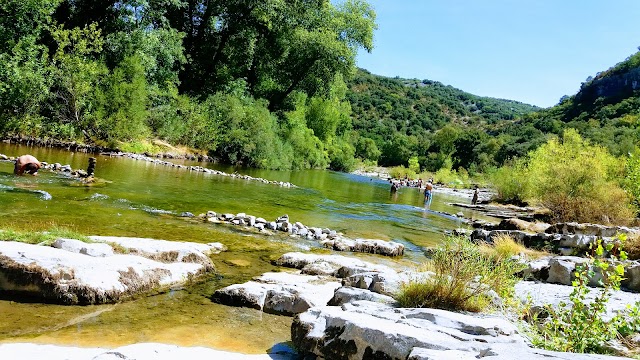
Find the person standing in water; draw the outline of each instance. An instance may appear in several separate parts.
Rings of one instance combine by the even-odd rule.
[[[478,201],[479,191],[479,189],[477,185],[475,186],[475,190],[473,194],[472,201],[472,205],[476,205]]]
[[[424,196],[424,202],[426,203],[430,203],[432,199],[432,193],[433,187],[431,182],[427,182],[425,185]]]
[[[34,176],[36,176],[41,165],[41,164],[34,156],[30,155],[22,155],[16,159],[15,163],[14,172],[15,175],[23,175],[25,172]]]

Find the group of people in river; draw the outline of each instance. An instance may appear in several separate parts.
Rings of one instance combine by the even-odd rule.
[[[391,193],[392,195],[396,194],[400,187],[404,186],[409,187],[416,187],[424,193],[424,204],[430,204],[432,200],[433,182],[433,178],[431,178],[426,182],[424,184],[424,191],[423,188],[423,179],[411,180],[406,178],[402,180],[390,179],[389,181],[391,184]]]
[[[405,178],[404,180],[388,179],[391,184],[391,194],[394,195],[396,194],[400,187],[404,186],[409,187],[417,187],[424,195],[424,202],[427,206],[431,203],[433,196],[433,186],[434,180],[431,178],[423,184],[422,179],[410,180]],[[474,185],[474,191],[472,196],[471,205],[477,205],[479,196],[479,189],[478,185]]]

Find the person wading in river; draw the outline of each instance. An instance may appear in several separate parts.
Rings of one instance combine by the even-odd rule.
[[[425,185],[424,196],[424,202],[426,203],[430,203],[432,199],[432,193],[433,187],[431,182],[427,182]]]
[[[38,171],[41,166],[41,164],[34,156],[30,155],[22,155],[16,159],[14,170],[14,174],[19,175],[23,175],[25,172],[34,176],[36,176]]]

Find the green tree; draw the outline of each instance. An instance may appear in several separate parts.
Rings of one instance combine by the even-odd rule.
[[[133,56],[126,59],[110,73],[104,82],[103,89],[96,98],[95,110],[88,117],[90,121],[86,128],[102,140],[106,140],[110,142],[136,140],[148,137],[149,131],[147,126],[148,112],[148,101],[147,84],[145,78],[145,72],[141,60],[138,56]]]
[[[9,53],[0,53],[0,124],[0,131],[14,131],[25,134],[34,135],[40,135],[40,107],[47,98],[51,84],[51,75],[52,69],[49,65],[46,47],[35,44],[35,37],[23,37]]]
[[[381,152],[378,148],[374,140],[364,137],[360,137],[356,143],[356,156],[362,159],[376,161],[380,158]]]
[[[570,129],[565,131],[561,139],[554,138],[536,150],[529,154],[527,173],[531,182],[531,190],[534,197],[551,210],[558,221],[602,222],[606,216],[612,221],[618,223],[623,223],[631,218],[632,214],[628,196],[620,187],[618,181],[622,176],[623,166],[619,160],[608,153],[603,147],[591,144],[583,139],[575,130]]]
[[[51,33],[57,45],[57,49],[53,57],[53,65],[55,66],[52,104],[57,119],[60,123],[69,127],[72,132],[86,130],[88,117],[97,105],[93,97],[100,81],[107,72],[107,68],[102,62],[95,60],[94,55],[101,52],[103,43],[101,32],[95,23],[85,28],[64,29],[62,25],[55,27]]]
[[[61,0],[4,0],[0,2],[0,53],[8,53],[13,51],[20,41],[27,38],[32,38],[28,42],[32,42],[33,39],[39,39],[43,30],[47,30],[51,23],[51,17]]]

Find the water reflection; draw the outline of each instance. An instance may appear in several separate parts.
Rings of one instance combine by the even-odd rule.
[[[399,188],[395,194],[390,193],[388,182],[356,175],[314,170],[282,172],[252,169],[238,169],[212,164],[198,164],[230,173],[234,171],[271,180],[290,182],[300,187],[292,189],[251,181],[196,172],[118,157],[97,156],[96,176],[107,181],[102,187],[76,187],[69,178],[43,170],[38,177],[14,177],[10,162],[0,162],[0,227],[10,227],[27,219],[34,230],[46,229],[53,225],[65,226],[89,235],[132,236],[205,243],[219,241],[228,246],[229,251],[213,257],[219,275],[186,288],[117,305],[111,311],[95,312],[106,307],[72,307],[0,300],[0,311],[4,318],[0,325],[0,339],[91,346],[117,346],[139,341],[154,341],[184,345],[199,345],[246,352],[261,352],[290,338],[291,318],[264,314],[251,309],[232,308],[212,303],[209,296],[218,288],[245,281],[266,271],[278,270],[269,261],[285,252],[295,250],[322,251],[318,242],[285,236],[265,237],[243,233],[232,227],[208,224],[197,220],[180,218],[175,215],[187,211],[197,214],[210,210],[227,213],[243,212],[271,220],[284,214],[309,226],[327,227],[344,233],[348,236],[399,241],[406,246],[407,254],[401,259],[377,259],[384,262],[412,265],[424,259],[423,248],[441,240],[443,232],[463,225],[458,217],[441,214],[462,212],[469,217],[478,215],[467,209],[461,210],[446,204],[460,199],[437,193],[431,204],[425,207],[423,195],[417,188]],[[70,164],[74,168],[86,168],[89,155],[48,149],[0,144],[0,152],[10,156],[31,153],[42,161]],[[76,323],[72,322],[85,314],[86,320]],[[70,323],[74,325],[61,328],[55,326]],[[41,200],[46,193],[49,201]],[[353,255],[365,258],[369,255]]]

